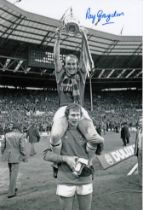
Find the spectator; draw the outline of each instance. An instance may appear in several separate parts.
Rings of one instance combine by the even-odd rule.
[[[130,133],[129,128],[127,124],[127,122],[123,123],[122,124],[121,132],[121,136],[123,143],[123,145],[126,146],[130,141]]]
[[[20,125],[16,123],[11,123],[10,128],[11,126],[11,131],[5,134],[4,140],[2,141],[1,148],[2,157],[3,161],[7,161],[8,162],[9,176],[9,183],[8,198],[12,198],[12,197],[16,196],[17,190],[16,185],[17,175],[18,177],[19,164],[20,160],[27,161],[26,151],[24,143],[24,137],[20,129]]]
[[[31,119],[27,114],[30,110],[34,110],[35,106],[35,113],[40,110],[46,114],[39,116],[38,121],[37,119],[38,124],[41,124],[41,132],[43,128],[42,124],[46,122],[52,122],[53,115],[57,110],[59,106],[57,98],[57,92],[49,88],[45,90],[28,90],[4,88],[0,88],[0,120],[2,123],[3,134],[5,132],[10,121],[12,121],[14,112],[12,111],[19,111],[19,121],[25,128],[25,124]],[[94,121],[95,125],[101,118],[101,116],[104,116],[104,122],[107,123],[108,121],[108,131],[109,129],[109,121],[113,120],[112,124],[116,126],[114,122],[118,123],[120,127],[121,122],[125,119],[132,127],[135,127],[139,116],[139,112],[142,108],[142,92],[139,90],[118,91],[118,92],[114,91],[104,92],[97,93],[93,92],[93,107],[94,111],[90,113],[90,103],[89,94],[87,94],[88,89],[86,88],[84,100],[84,106]],[[41,102],[35,104],[35,99],[37,99]],[[110,111],[111,107],[114,111],[114,114]],[[46,98],[46,103],[44,102]],[[131,104],[131,106],[128,105]],[[52,117],[51,115],[52,112]]]
[[[28,128],[26,137],[29,139],[29,143],[31,144],[30,155],[31,156],[35,155],[36,154],[35,147],[34,145],[40,141],[40,136],[39,131],[35,124],[35,122],[32,122],[32,123],[29,128]]]

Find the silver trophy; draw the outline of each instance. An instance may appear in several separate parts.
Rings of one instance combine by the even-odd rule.
[[[63,23],[63,28],[66,32],[67,33],[72,36],[75,35],[76,35],[81,32],[80,31],[79,21],[74,17],[72,8],[71,8],[67,10],[64,14],[61,19]]]

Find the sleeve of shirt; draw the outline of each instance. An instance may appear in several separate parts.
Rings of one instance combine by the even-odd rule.
[[[22,135],[19,141],[19,143],[20,153],[24,156],[26,156],[26,151],[25,144],[24,135]]]
[[[62,65],[62,63],[60,59],[60,41],[57,37],[54,48],[54,58],[55,72],[56,82],[59,83],[60,83],[62,76],[64,72]]]
[[[54,58],[55,72],[56,80],[59,81],[60,71],[61,73],[62,67],[62,63],[60,59],[60,37],[58,36],[57,35],[54,47]]]
[[[43,153],[43,159],[46,161],[48,161],[56,163],[61,163],[63,160],[62,156],[53,152],[49,147],[48,149],[44,150]]]

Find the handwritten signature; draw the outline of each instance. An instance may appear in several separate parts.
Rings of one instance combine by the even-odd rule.
[[[86,19],[88,19],[92,21],[92,24],[96,24],[95,25],[100,21],[102,20],[106,22],[101,23],[103,24],[101,25],[105,25],[109,24],[114,23],[112,20],[113,18],[123,16],[125,15],[124,12],[118,12],[115,10],[114,12],[106,14],[106,13],[102,11],[104,10],[98,10],[98,12],[94,14],[92,14],[91,9],[92,8],[88,8],[86,14]]]

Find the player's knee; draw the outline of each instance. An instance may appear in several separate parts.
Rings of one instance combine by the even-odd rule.
[[[60,143],[61,142],[61,138],[60,135],[56,134],[52,135],[51,134],[50,143],[52,145],[56,145]]]

